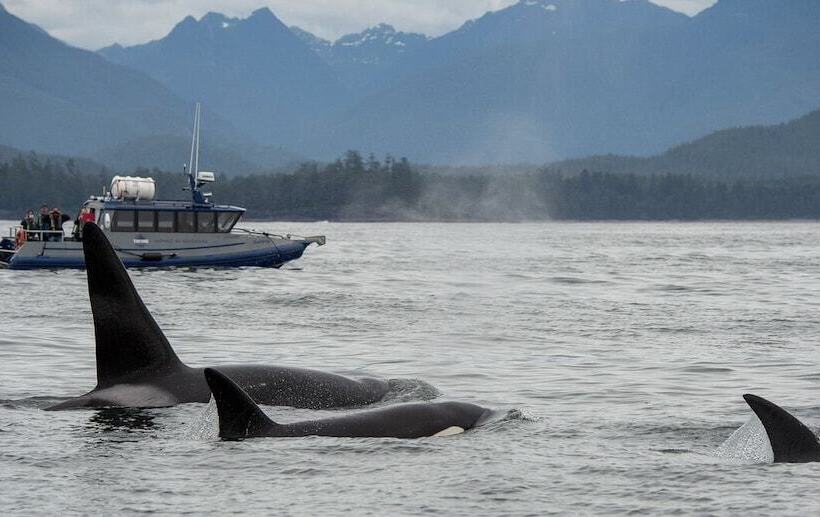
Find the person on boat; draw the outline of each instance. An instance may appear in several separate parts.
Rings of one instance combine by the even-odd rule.
[[[19,249],[26,241],[33,238],[35,234],[31,232],[36,231],[37,226],[33,211],[29,210],[21,221],[20,226],[17,230],[15,237],[15,249]]]
[[[24,245],[27,239],[27,232],[22,228],[18,228],[15,236],[15,240],[14,249],[18,249]]]
[[[83,212],[80,217],[81,224],[83,225],[88,222],[96,222],[96,215],[95,208],[85,208]]]
[[[62,241],[64,236],[62,226],[66,222],[72,219],[68,214],[62,214],[59,208],[55,207],[50,211],[52,234],[48,240],[53,241]]]
[[[20,223],[21,228],[26,231],[26,240],[34,240],[37,236],[37,230],[39,230],[39,225],[35,216],[33,210],[28,210],[24,218]]]
[[[82,233],[84,225],[89,222],[96,222],[96,214],[94,208],[83,207],[77,221],[77,228],[75,236],[78,240],[82,240]]]

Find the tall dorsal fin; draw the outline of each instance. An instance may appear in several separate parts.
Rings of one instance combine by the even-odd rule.
[[[133,380],[135,376],[161,374],[184,366],[176,355],[162,331],[142,301],[120,260],[102,230],[93,223],[86,223],[83,229],[83,246],[95,332],[98,389],[127,380]]]
[[[796,463],[820,461],[820,444],[814,433],[795,417],[770,401],[754,395],[748,394],[742,396],[758,417],[766,430],[774,455],[774,462]]]
[[[216,402],[219,420],[219,436],[226,440],[240,440],[246,438],[265,436],[265,431],[279,426],[266,416],[248,394],[231,379],[216,369],[205,368],[204,372],[206,380]]]

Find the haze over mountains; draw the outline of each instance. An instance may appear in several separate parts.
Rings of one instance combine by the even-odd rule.
[[[585,170],[648,175],[652,174],[693,175],[728,180],[786,178],[820,174],[820,109],[805,116],[783,124],[767,126],[755,126],[722,130],[691,142],[674,147],[658,155],[649,157],[635,157],[611,155],[602,155],[563,161],[549,165],[549,170],[572,174]]]
[[[351,148],[402,155],[419,162],[457,164],[547,162],[565,158],[611,153],[649,155],[726,127],[779,123],[802,116],[820,106],[820,5],[816,0],[723,0],[692,18],[643,0],[524,0],[508,8],[487,14],[446,35],[432,39],[381,25],[330,43],[297,28],[287,28],[269,9],[260,9],[244,20],[211,13],[199,20],[185,18],[163,39],[132,47],[109,46],[97,55],[67,46],[0,10],[0,117],[11,122],[0,130],[0,142],[26,149],[94,156],[129,149],[139,155],[140,145],[166,135],[186,137],[193,100],[202,100],[209,111],[207,137],[244,158],[243,168],[300,156],[325,160]],[[242,150],[267,146],[267,153]]]

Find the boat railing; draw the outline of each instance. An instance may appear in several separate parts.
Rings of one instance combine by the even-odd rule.
[[[31,241],[63,242],[65,238],[63,230],[41,230],[27,229],[22,226],[18,225],[9,227],[9,238],[13,241],[17,240],[19,234],[22,232],[26,235],[25,241]]]
[[[254,229],[236,228],[236,227],[231,230],[234,231],[244,233],[251,235],[263,236],[273,240],[273,238],[285,240],[295,239],[317,244],[319,246],[324,246],[326,243],[326,236],[316,236],[304,237],[292,234],[282,235],[259,231]]]
[[[286,237],[282,235],[269,233],[267,232],[258,231],[254,229],[249,229],[233,227],[232,232],[244,233],[250,235],[254,235],[263,236],[271,238],[285,239]]]

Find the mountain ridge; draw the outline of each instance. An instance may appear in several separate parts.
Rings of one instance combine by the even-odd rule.
[[[385,23],[330,42],[283,24],[267,7],[241,20],[214,13],[182,19],[164,38],[132,47],[110,46],[100,52],[107,58],[149,76],[178,100],[200,100],[228,125],[270,145],[297,150],[299,155],[326,160],[353,148],[405,155],[417,162],[454,164],[548,162],[593,154],[651,155],[725,127],[770,124],[795,118],[820,105],[820,30],[820,1],[722,0],[692,18],[644,0],[524,0],[503,9],[489,12],[436,39],[400,32]],[[5,81],[17,96],[12,103],[61,107],[38,97],[39,91],[6,74]],[[97,148],[110,147],[111,131],[102,131],[64,142],[63,150],[94,140]],[[12,142],[40,148],[35,124]],[[128,126],[120,142],[151,136]],[[109,110],[97,108],[66,113],[64,120],[97,112],[106,115]],[[182,132],[157,126],[152,135]],[[24,119],[22,109],[10,119]]]
[[[762,23],[772,11],[789,10],[790,3],[756,0],[753,5],[723,0],[692,18],[646,1],[585,0],[524,1],[467,22],[459,29],[431,41],[419,53],[409,56],[387,84],[329,124],[331,133],[323,141],[341,141],[333,151],[352,146],[354,134],[361,146],[381,151],[406,143],[402,151],[412,158],[451,164],[542,161],[599,153],[653,155],[680,141],[690,140],[727,126],[774,123],[794,118],[820,104],[820,62],[812,56],[820,46],[820,31],[809,30],[820,22],[820,2],[795,1],[796,13],[778,13],[778,20],[800,19],[800,31],[789,31],[786,22]],[[734,30],[733,16],[738,7],[755,23]]]
[[[397,31],[391,24],[381,23],[358,32],[344,35],[332,42],[314,35],[296,26],[290,28],[293,33],[332,67],[342,81],[356,97],[363,97],[368,92],[373,90],[373,78],[386,71],[406,54],[414,51],[428,42],[429,38],[425,34]]]
[[[188,17],[174,27],[164,38],[141,45],[119,49],[109,47],[101,51],[104,56],[120,64],[137,69],[161,81],[177,94],[187,98],[198,99],[218,113],[229,118],[262,141],[298,147],[302,137],[313,132],[318,115],[335,107],[332,99],[343,98],[346,94],[328,65],[308,48],[267,8],[260,8],[244,19],[228,18],[218,13],[208,13],[198,20]]]

